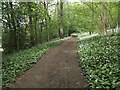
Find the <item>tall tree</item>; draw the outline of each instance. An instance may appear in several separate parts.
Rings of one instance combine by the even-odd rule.
[[[58,25],[59,37],[62,38],[63,38],[63,0],[58,0],[60,1],[57,0],[57,6],[58,18]]]
[[[30,33],[31,45],[34,46],[35,44],[34,29],[33,26],[33,22],[32,18],[33,20],[32,13],[32,2],[28,2],[27,5],[28,3],[28,8],[29,14],[28,12],[29,16],[29,27]]]
[[[44,4],[45,14],[45,26],[47,33],[47,40],[48,42],[50,38],[49,31],[49,19],[48,15],[49,17],[48,10],[48,1],[46,0],[44,0]]]

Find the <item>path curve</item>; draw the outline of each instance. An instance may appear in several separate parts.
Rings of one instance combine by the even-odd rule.
[[[83,77],[81,69],[78,62],[77,53],[77,38],[75,37],[71,37],[71,38],[60,45],[50,50],[41,58],[36,65],[35,65],[29,70],[24,73],[24,75],[23,75],[17,79],[15,83],[13,83],[11,87],[14,88],[83,88],[87,87],[87,85]]]

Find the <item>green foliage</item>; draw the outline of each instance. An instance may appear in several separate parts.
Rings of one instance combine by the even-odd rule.
[[[50,42],[44,43],[45,44],[35,46],[29,49],[23,50],[20,51],[20,52],[8,55],[3,55],[2,70],[3,86],[3,87],[8,86],[10,82],[15,80],[16,77],[26,70],[27,70],[41,58],[44,53],[45,55],[46,51],[47,51],[51,48],[61,43],[68,38],[64,38],[66,39],[56,39]]]
[[[61,0],[56,3],[52,2],[52,0],[49,2],[41,2],[37,3],[33,2],[26,2],[28,3],[22,2],[2,2],[2,11],[3,31],[3,48],[5,53],[10,53],[16,51],[22,50],[28,48],[29,48],[39,43],[40,43],[51,40],[57,37],[67,36],[75,32],[75,33],[80,32],[80,33],[85,32],[91,32],[89,33],[96,32],[104,32],[109,29],[115,29],[117,25],[118,21],[118,3],[114,2],[108,3],[109,2],[92,3],[88,2],[84,3],[69,3],[65,2],[63,3],[59,3]]]
[[[90,87],[95,88],[115,88],[119,89],[120,87],[120,70],[119,65],[120,67],[119,59],[118,55],[119,55],[118,49],[118,45],[119,41],[118,39],[119,35],[108,35],[106,36],[97,36],[89,39],[83,40],[78,42],[78,52],[80,59],[80,63],[82,67],[86,77],[90,86]]]
[[[52,17],[49,14],[49,12],[44,5],[44,3],[40,2],[39,4],[34,2],[2,2],[2,13],[3,27],[2,34],[3,44],[2,46],[4,50],[4,53],[11,53],[15,51],[23,50],[24,49],[29,48],[36,45],[36,44],[48,41],[48,35],[50,39],[51,40],[57,37],[58,39],[58,35],[55,34],[59,32],[58,31],[56,28],[57,27],[55,22],[55,19],[51,19]],[[47,5],[46,2],[45,4]],[[51,27],[52,24],[52,29]],[[50,18],[51,20],[50,22]]]
[[[75,32],[98,32],[103,33],[107,31],[104,31],[108,29],[112,29],[116,28],[117,24],[118,16],[118,3],[116,2],[101,2],[97,3],[85,2],[81,4],[76,2],[77,3],[65,3],[66,6],[64,8],[64,19],[65,23],[64,21],[66,27],[69,27],[67,28],[69,31],[70,27],[70,26],[74,28],[75,30]]]
[[[44,1],[42,2],[2,2],[2,20],[3,24],[2,35],[2,47],[4,50],[3,54],[10,54],[12,55],[3,55],[3,85],[7,85],[8,82],[13,81],[13,79],[22,72],[29,68],[32,64],[36,63],[39,58],[40,57],[50,48],[58,43],[55,44],[54,42],[50,44],[48,41],[52,40],[55,38],[61,37],[62,38],[71,34],[75,32],[75,33],[79,32],[81,33],[88,32],[92,33],[93,32],[104,32],[108,30],[109,29],[115,29],[117,25],[118,21],[118,4],[115,2],[107,3],[109,2],[91,3],[87,2],[83,3],[74,3],[60,2],[63,0],[58,0],[56,4],[53,0],[50,0],[50,2],[42,0]],[[116,77],[116,79],[114,80],[118,80],[116,75],[118,68],[117,70],[117,65],[116,60],[118,59],[116,55],[117,51],[117,45],[117,41],[116,36],[108,36],[104,37],[97,37],[92,39],[88,39],[88,41],[80,41],[79,45],[83,45],[82,48],[80,46],[80,52],[82,53],[81,57],[82,63],[86,66],[85,69],[88,75],[93,75],[91,76],[93,80],[88,79],[90,80],[88,81],[92,81],[90,85],[93,87],[101,86],[104,87],[110,86],[109,84],[112,82],[114,83],[118,81],[113,82],[112,79]],[[109,77],[110,80],[106,79],[108,80],[107,84],[97,85],[97,83],[95,82],[101,82],[100,80],[96,80],[96,76],[93,74],[97,74],[97,72],[104,73],[100,79],[101,79],[104,84],[105,79],[109,73],[109,70],[111,70],[110,72],[114,73],[115,70],[115,74],[110,74],[110,75],[114,75]],[[93,66],[89,63],[95,64],[97,65],[94,69]],[[107,72],[107,70],[104,72],[105,68],[105,67],[109,67]],[[37,45],[39,44],[46,43],[44,42],[48,42],[48,43],[41,45]],[[115,84],[111,84],[114,85],[111,87],[116,87]],[[11,54],[15,52],[19,52],[15,54]],[[97,71],[96,67],[100,69]],[[111,62],[106,64],[105,65],[106,62]],[[105,73],[108,73],[104,76],[104,75]],[[118,82],[116,86],[120,83]],[[32,49],[27,49],[30,48]]]

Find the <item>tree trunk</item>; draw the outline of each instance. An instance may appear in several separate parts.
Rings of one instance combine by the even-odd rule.
[[[49,26],[48,22],[49,24],[48,13],[48,4],[47,0],[46,1],[44,0],[44,8],[46,11],[47,12],[45,18],[45,27],[47,31],[47,40],[48,42],[50,38],[49,31]]]
[[[31,45],[34,46],[35,44],[34,36],[34,32],[32,24],[32,15],[31,2],[28,2],[29,14],[29,27],[30,33]]]
[[[41,22],[40,28],[41,28],[39,37],[40,39],[40,43],[42,43],[42,35],[43,23],[43,19]]]
[[[107,34],[108,26],[108,13],[105,7],[103,5],[103,23],[104,29],[104,33]]]
[[[60,0],[60,32],[61,36],[60,34],[61,38],[63,38],[63,33],[64,35],[63,30],[63,2],[64,1]]]
[[[58,24],[59,36],[61,38],[63,38],[63,1],[61,0],[58,2],[57,0],[57,6],[58,18]]]
[[[19,39],[20,31],[20,26],[18,18],[16,16],[16,24],[17,22],[18,31],[16,32],[17,38],[17,49],[19,52],[20,48],[20,43]]]
[[[14,39],[14,46],[15,50],[19,50],[19,48],[17,38],[17,31],[15,19],[15,15],[12,2],[9,2],[11,10],[10,15],[11,13],[11,23],[13,27],[13,31],[14,30],[12,34],[13,34],[12,38],[13,36],[15,37],[11,39]]]

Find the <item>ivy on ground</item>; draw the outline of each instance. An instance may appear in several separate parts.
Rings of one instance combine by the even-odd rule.
[[[119,42],[118,38],[120,37],[119,35],[108,35],[104,36],[97,36],[89,39],[83,40],[79,40],[78,43],[78,52],[80,60],[80,63],[82,67],[87,80],[91,88],[115,88],[119,89],[120,87],[120,70],[119,65],[120,67],[119,59],[118,54],[119,56],[118,48]]]
[[[51,48],[56,46],[57,45],[61,44],[64,40],[68,39],[69,38],[65,38],[63,39],[57,39],[50,42],[49,42],[42,44],[39,45],[31,48],[30,49],[22,50],[20,52],[8,55],[3,55],[2,66],[2,80],[3,78],[2,83],[3,85],[1,86],[5,87],[9,86],[9,83],[16,80],[15,79],[15,78],[25,71],[31,68],[31,66],[37,62],[46,52],[47,51]]]

